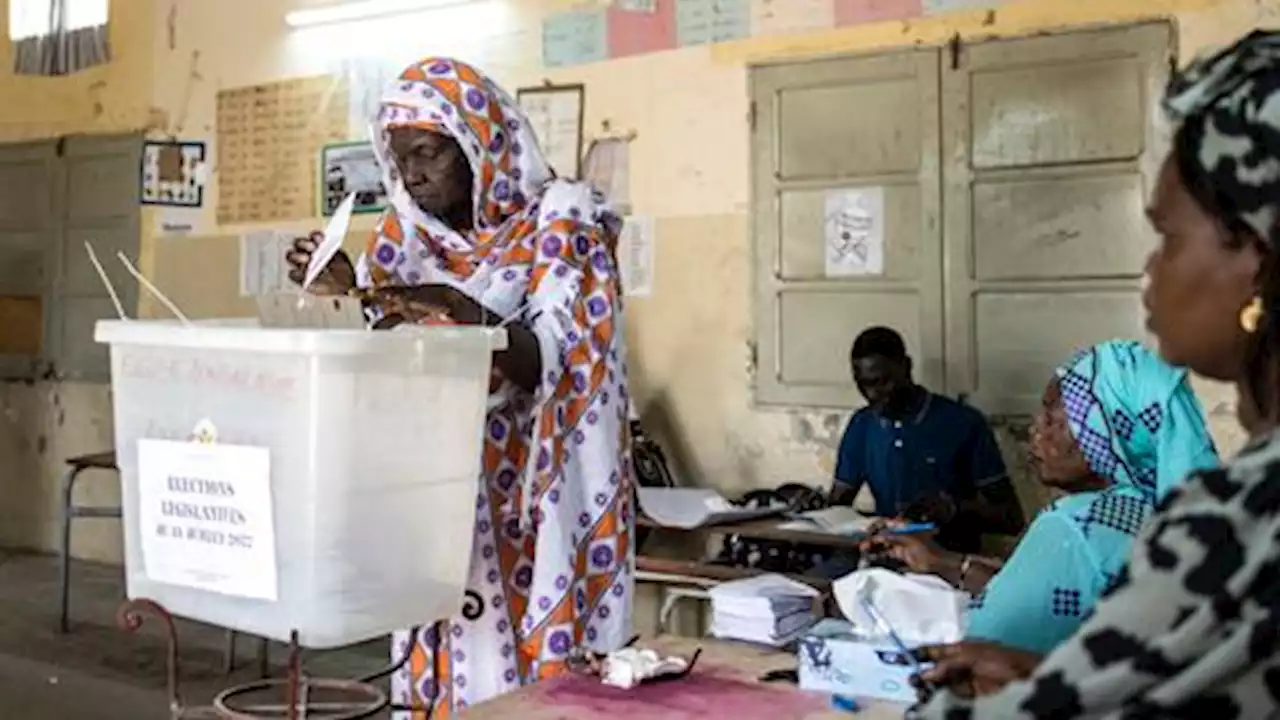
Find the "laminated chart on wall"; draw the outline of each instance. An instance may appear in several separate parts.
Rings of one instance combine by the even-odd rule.
[[[608,12],[608,52],[610,58],[620,58],[674,49],[676,45],[676,33],[675,0],[653,0],[642,8],[638,6],[645,3],[615,4]]]
[[[217,218],[220,225],[309,218],[315,214],[318,180],[317,156],[323,145],[344,140],[348,137],[348,98],[340,77],[318,76],[219,91],[217,98],[217,158],[219,199]]]
[[[596,8],[554,13],[544,19],[542,25],[542,53],[544,66],[550,68],[567,66],[602,61],[608,57],[608,25],[606,8]]]
[[[382,171],[372,141],[327,144],[321,151],[320,204],[320,215],[327,217],[332,216],[346,198],[350,195],[354,196],[354,212],[359,213],[379,212],[387,206],[388,196],[383,181]]]
[[[928,14],[939,14],[949,12],[956,12],[968,10],[977,10],[996,7],[1001,4],[1001,0],[923,0],[922,4],[924,12]]]
[[[677,42],[679,46],[699,45],[737,40],[750,36],[752,13],[750,0],[676,0],[676,26]]]
[[[517,91],[518,103],[526,115],[548,162],[559,176],[572,179],[579,178],[583,138],[584,86],[579,85],[522,88]]]
[[[751,4],[751,35],[756,36],[764,36],[831,28],[835,25],[835,10],[833,0],[754,0]]]
[[[834,0],[833,5],[835,25],[840,27],[854,25],[907,19],[920,17],[924,12],[922,0]]]
[[[176,141],[168,142],[146,141],[143,145],[140,184],[140,203],[146,205],[151,205],[198,208],[203,205],[208,174],[207,144],[201,141]]]

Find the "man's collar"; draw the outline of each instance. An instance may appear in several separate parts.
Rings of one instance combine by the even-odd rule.
[[[880,412],[875,413],[882,424],[890,422],[908,422],[912,424],[919,424],[925,417],[931,405],[933,393],[921,386],[915,385],[912,390],[916,394],[907,410],[899,416],[889,416]]]

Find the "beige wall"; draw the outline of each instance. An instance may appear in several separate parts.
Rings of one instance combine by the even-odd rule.
[[[628,303],[633,394],[646,421],[674,455],[683,481],[734,491],[786,481],[822,481],[830,475],[832,452],[848,412],[777,412],[752,408],[748,379],[749,297],[748,188],[746,67],[751,62],[944,42],[956,33],[968,38],[1016,35],[1051,29],[1164,17],[1176,21],[1182,55],[1228,41],[1278,11],[1280,0],[1033,0],[984,11],[679,50],[545,73],[540,68],[540,17],[550,9],[571,4],[560,0],[489,0],[380,24],[375,31],[332,28],[290,32],[283,23],[284,12],[316,0],[128,0],[116,29],[140,57],[101,77],[97,95],[109,98],[119,123],[93,122],[78,94],[63,87],[68,102],[46,107],[33,95],[24,95],[43,118],[77,117],[58,128],[101,130],[143,126],[150,119],[167,132],[212,139],[216,90],[327,70],[329,60],[344,53],[388,52],[397,61],[427,54],[454,54],[482,66],[509,88],[551,80],[587,84],[587,134],[597,133],[606,120],[614,131],[634,131],[631,189],[636,211],[656,217],[658,244],[654,295]],[[9,463],[0,497],[0,543],[50,547],[57,499],[50,492],[62,456],[103,448],[109,441],[109,403],[103,388],[46,385],[1,387],[0,456]],[[217,228],[210,213],[198,239],[144,239],[144,269],[163,270],[155,279],[162,285],[185,285],[212,255],[234,257],[225,247],[242,228]],[[118,558],[118,536],[110,524],[86,525],[74,549],[83,556]],[[1217,434],[1229,449],[1239,444],[1232,431],[1232,399],[1216,387],[1203,393]],[[1001,427],[1001,439],[1019,474],[1024,476],[1016,428]],[[2,97],[20,82],[0,77]],[[89,80],[65,80],[85,94]],[[292,225],[299,231],[318,225],[313,220]],[[145,4],[149,23],[134,15]],[[94,494],[112,496],[107,482]],[[227,302],[236,290],[228,279]]]
[[[112,439],[109,395],[106,386],[74,383],[0,384],[0,461],[5,469],[0,475],[0,545],[53,548],[57,535],[58,486],[62,457],[109,447]],[[151,37],[155,20],[152,0],[128,0],[110,3],[110,40],[113,57],[112,63],[64,78],[15,77],[12,73],[12,48],[8,42],[0,42],[0,142],[12,142],[84,133],[108,134],[135,131],[148,126],[151,90]],[[79,549],[86,554],[103,557],[119,556],[119,533],[97,521],[102,532],[87,532]],[[96,497],[112,503],[119,494],[106,486]],[[0,24],[8,24],[8,0],[0,0]]]

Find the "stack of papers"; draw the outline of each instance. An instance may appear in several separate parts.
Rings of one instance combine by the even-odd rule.
[[[778,514],[784,508],[751,508],[735,505],[715,491],[706,489],[684,488],[642,487],[637,489],[640,509],[650,518],[661,526],[683,529],[691,529],[726,522],[738,521]]]
[[[777,574],[766,574],[756,577],[723,583],[710,590],[712,613],[711,634],[716,637],[780,647],[793,642],[817,621],[814,605],[818,593],[815,589]]]

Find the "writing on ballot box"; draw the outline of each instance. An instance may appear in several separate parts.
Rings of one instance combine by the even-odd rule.
[[[268,448],[149,439],[138,440],[138,506],[142,553],[146,575],[152,581],[235,596],[272,601],[277,600],[278,579],[270,475],[270,453]]]

